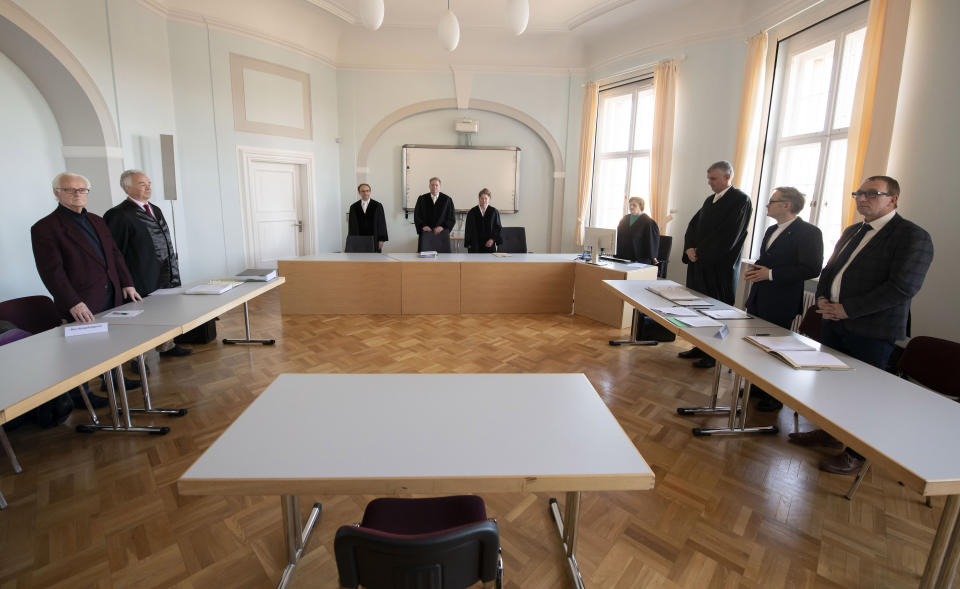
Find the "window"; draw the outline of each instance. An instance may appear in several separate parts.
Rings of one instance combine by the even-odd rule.
[[[854,94],[865,37],[868,4],[864,3],[783,40],[778,44],[772,99],[760,187],[760,195],[752,251],[754,256],[758,256],[765,229],[774,221],[765,215],[765,204],[774,188],[791,185],[807,195],[807,205],[799,216],[819,227],[823,234],[825,256],[831,252],[843,229],[842,208],[843,199],[848,198],[843,189],[849,125],[852,113]]]
[[[627,203],[630,196],[639,196],[649,203],[650,177],[650,153],[652,141],[654,102],[653,79],[647,79],[600,91],[598,103],[597,134],[589,226],[615,229],[619,221],[628,210]]]

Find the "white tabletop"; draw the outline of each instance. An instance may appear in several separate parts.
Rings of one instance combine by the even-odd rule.
[[[666,280],[604,280],[603,282],[619,296],[632,305],[639,308],[646,314],[673,333],[677,334],[683,331],[693,330],[711,334],[716,333],[719,327],[683,328],[651,309],[664,307],[677,306],[675,303],[650,291],[648,287],[682,286],[672,281]],[[751,317],[750,319],[722,319],[717,321],[730,327],[763,327],[771,324],[763,320]],[[708,310],[724,310],[735,309],[735,307],[704,295],[700,296],[711,304]],[[682,321],[682,317],[677,318]]]
[[[323,253],[305,256],[282,258],[277,261],[284,262],[314,261],[333,262],[343,261],[350,262],[390,262],[394,261],[386,255],[378,253],[350,252]]]
[[[475,254],[462,253],[458,254],[439,254],[434,258],[421,258],[418,253],[389,253],[389,257],[396,260],[406,262],[420,261],[427,262],[435,261],[444,262],[495,262],[499,263],[534,262],[547,263],[572,262],[576,254],[511,254],[507,257],[499,257],[489,253]]]
[[[65,337],[63,326],[55,328],[3,346],[0,355],[0,374],[4,374],[4,382],[0,389],[0,424],[5,422],[70,389],[174,337],[180,330],[173,326],[152,326],[110,325],[108,332]]]
[[[187,331],[255,297],[284,283],[283,276],[268,282],[249,281],[218,295],[197,295],[175,294],[153,295],[144,298],[143,301],[128,303],[97,315],[96,320],[115,324],[138,325],[169,325],[182,327],[182,331]],[[141,314],[131,317],[104,318],[104,316],[115,310],[143,310]],[[199,282],[184,286],[185,290]]]
[[[655,476],[583,374],[365,374],[283,374],[268,387],[179,480],[182,494],[436,493],[457,492],[611,490],[651,489]]]
[[[696,345],[802,414],[871,460],[896,474],[898,479],[924,495],[960,494],[960,463],[956,451],[960,446],[960,404],[804,337],[796,336],[808,344],[837,356],[855,370],[797,370],[743,339],[747,335],[756,335],[758,328],[730,328],[729,336],[723,341],[704,335],[702,331],[685,333],[684,338]],[[761,331],[775,335],[790,335],[790,331],[770,325]]]

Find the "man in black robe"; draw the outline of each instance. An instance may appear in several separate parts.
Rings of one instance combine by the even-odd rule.
[[[478,195],[478,206],[473,207],[468,213],[465,226],[464,243],[469,253],[491,253],[496,251],[496,245],[502,244],[501,231],[502,227],[499,212],[496,208],[489,205],[491,194],[487,188],[483,188]]]
[[[178,264],[178,258],[169,228],[160,209],[149,202],[152,192],[150,179],[140,170],[125,170],[121,176],[120,183],[128,198],[105,213],[104,218],[133,278],[137,291],[145,296],[158,289],[173,288],[181,285]],[[171,340],[156,347],[162,356],[187,356],[192,350],[180,347]]]
[[[440,191],[441,182],[439,178],[434,177],[429,180],[430,192],[422,195],[417,200],[414,211],[414,222],[418,236],[418,251],[424,251],[423,242],[425,233],[431,233],[444,242],[447,247],[428,248],[450,252],[449,239],[450,231],[455,227],[455,213],[454,204],[451,198]]]
[[[683,263],[687,265],[687,287],[731,305],[734,301],[740,259],[752,210],[752,204],[748,195],[731,185],[733,170],[729,161],[718,161],[708,168],[707,179],[713,193],[706,198],[701,208],[691,220],[685,233]],[[695,347],[678,355],[684,358],[699,358],[693,365],[700,368],[709,368],[715,366],[715,360]]]
[[[350,206],[348,220],[348,236],[356,235],[361,236],[369,235],[374,237],[376,244],[376,252],[381,253],[384,242],[388,241],[388,236],[383,206],[377,201],[371,198],[371,188],[369,184],[363,183],[358,186],[359,200]]]
[[[617,227],[617,246],[616,253],[617,257],[646,264],[656,265],[660,239],[659,227],[655,221],[643,212],[645,204],[642,198],[634,196],[629,199],[629,214],[623,217]]]

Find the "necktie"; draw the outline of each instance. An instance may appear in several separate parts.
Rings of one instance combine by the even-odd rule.
[[[832,275],[835,276],[847,263],[856,249],[863,239],[867,232],[873,229],[869,224],[863,223],[858,230],[844,247],[833,264],[831,264],[832,270]]]
[[[152,214],[152,209],[149,204],[150,203],[147,203],[143,205],[146,212],[150,217],[154,217],[153,212]]]

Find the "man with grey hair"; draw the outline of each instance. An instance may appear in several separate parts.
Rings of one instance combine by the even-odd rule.
[[[823,264],[823,242],[821,229],[797,217],[805,205],[805,196],[794,187],[777,187],[767,202],[767,215],[777,222],[767,229],[762,240],[760,256],[743,278],[752,285],[746,304],[747,312],[788,329],[797,315],[803,312],[802,301],[805,281],[818,276]],[[777,411],[783,404],[755,388],[754,395],[760,399],[758,411]]]
[[[434,177],[429,180],[429,192],[419,196],[414,209],[414,222],[418,237],[418,251],[424,251],[424,234],[432,234],[436,236],[433,242],[443,244],[442,250],[449,252],[449,236],[455,225],[455,207],[452,198],[440,191],[441,181],[438,177]]]
[[[176,250],[167,224],[160,208],[149,202],[152,195],[151,181],[145,173],[139,170],[130,169],[123,172],[120,178],[120,185],[129,198],[105,212],[104,219],[127,264],[138,292],[145,296],[158,289],[181,286]],[[157,348],[163,356],[184,356],[190,354],[191,350],[177,346],[172,342],[167,342]]]
[[[729,161],[718,161],[707,169],[707,181],[713,192],[705,200],[700,209],[690,221],[684,237],[684,252],[682,260],[687,266],[687,287],[729,304],[734,304],[738,269],[743,245],[752,211],[752,204],[748,195],[731,185],[733,170]],[[693,365],[699,368],[709,368],[715,366],[715,360],[695,347],[678,355],[684,358],[699,358]]]

